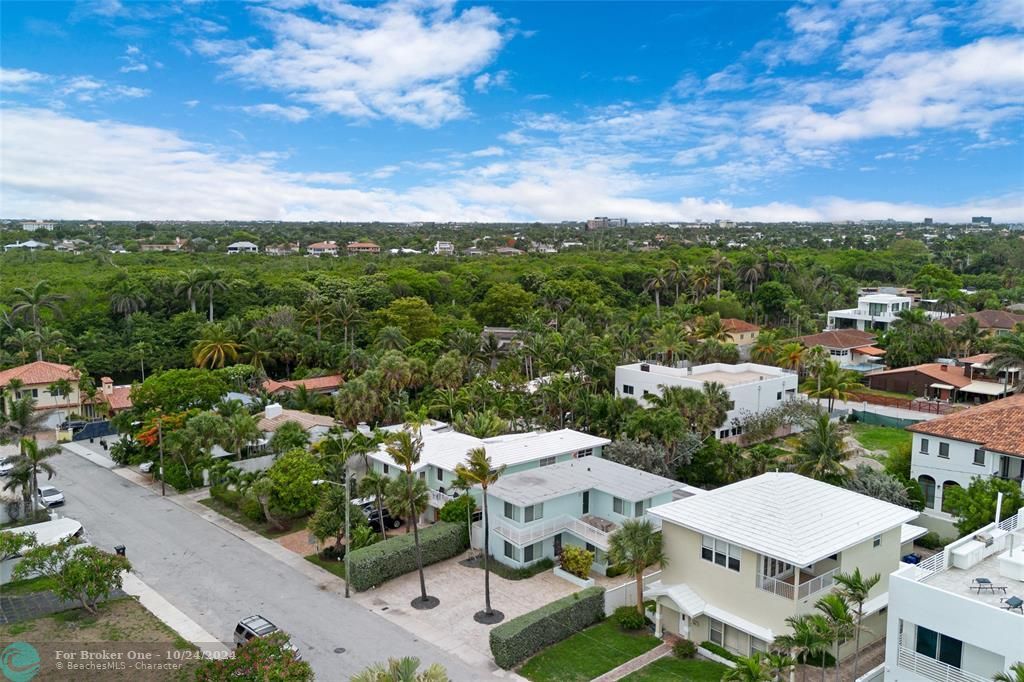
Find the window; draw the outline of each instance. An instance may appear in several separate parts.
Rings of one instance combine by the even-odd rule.
[[[783,395],[781,391],[777,392],[777,400],[781,400]]]
[[[764,641],[755,637],[751,636],[750,639],[750,648],[752,657],[757,652],[763,653],[767,653],[767,642]]]
[[[519,521],[520,517],[519,512],[520,511],[518,507],[508,502],[504,502],[504,517],[515,521]]]
[[[518,548],[513,545],[510,542],[506,541],[504,543],[504,555],[508,558],[518,561],[519,559],[519,552]]]
[[[557,459],[553,456],[550,457],[546,457],[539,460],[539,466],[543,467],[544,466],[553,465]]]
[[[920,454],[929,454],[929,440],[925,438],[922,438],[920,444]]]
[[[925,500],[925,506],[929,508],[934,508],[935,504],[935,494],[936,482],[931,476],[925,475],[921,475],[918,480],[922,490]]]
[[[949,444],[944,442],[940,442],[939,447],[939,451],[938,456],[941,458],[949,458]]]
[[[633,386],[631,385],[623,385],[622,392],[627,395],[634,395],[635,390]]]
[[[594,554],[596,558],[597,551],[596,548],[593,544],[589,543],[585,543],[585,549],[590,552]]]
[[[613,497],[613,512],[620,515],[624,515],[624,502],[621,498]]]
[[[576,457],[579,458],[590,456],[593,454],[593,448],[590,448],[582,450],[576,452]]]
[[[921,626],[917,626],[916,652],[920,654],[957,668],[961,667],[963,643],[959,640],[942,634]]]
[[[973,462],[975,465],[984,466],[985,464],[985,450],[982,448],[976,448],[974,451],[974,457]]]
[[[523,554],[523,562],[532,562],[535,558],[536,553],[537,555],[539,543],[531,545],[524,547]]]
[[[738,572],[740,568],[742,548],[712,536],[702,535],[702,543],[701,556],[703,559]]]
[[[590,491],[584,491],[582,495],[582,513],[585,514],[589,513]]]
[[[735,409],[736,403],[735,405],[735,400],[730,400],[728,409],[731,410]]]
[[[524,522],[530,522],[544,518],[543,517],[543,503],[532,505],[524,508]]]
[[[635,503],[634,510],[634,516],[637,518],[641,518],[644,513],[644,501],[639,501]]]
[[[436,476],[438,481],[443,481],[444,479],[444,473],[442,468],[438,467],[437,466],[436,471]]]
[[[724,646],[724,633],[725,625],[719,621],[708,617],[709,627],[709,638],[711,642],[720,646]]]
[[[881,544],[882,540],[882,536],[880,535],[875,535],[873,539],[873,547],[878,548]]]
[[[728,437],[729,435],[729,431],[728,429],[724,429],[719,432],[719,437],[723,439]]]
[[[426,480],[426,472],[425,470],[419,472],[419,479],[422,480]]]
[[[389,475],[390,468],[388,464],[384,463],[383,466],[383,472],[385,475]]]

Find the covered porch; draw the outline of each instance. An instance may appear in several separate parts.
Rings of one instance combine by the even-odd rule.
[[[835,584],[834,575],[839,572],[840,558],[838,554],[808,566],[798,567],[762,554],[759,559],[759,571],[756,577],[756,588],[790,600],[800,600],[829,589]]]

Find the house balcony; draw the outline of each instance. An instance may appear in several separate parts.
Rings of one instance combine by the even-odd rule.
[[[795,574],[791,574],[777,577],[772,577],[761,574],[757,576],[756,586],[759,589],[790,600],[802,600],[818,593],[831,589],[835,582],[835,575],[840,571],[838,566],[817,575],[802,571],[799,575],[799,585],[795,584]]]
[[[517,546],[525,546],[564,532],[569,532],[602,550],[607,551],[610,537],[618,528],[617,524],[606,519],[591,516],[586,520],[566,515],[530,523],[521,527],[512,526],[502,521],[493,521],[490,530]],[[592,524],[598,521],[602,522],[600,527]]]
[[[448,502],[455,500],[456,496],[446,493],[430,489],[432,490],[428,490],[428,501],[430,506],[440,509]]]
[[[918,653],[904,645],[901,637],[897,652],[897,667],[913,672],[920,676],[936,682],[991,682],[991,678],[975,674]]]

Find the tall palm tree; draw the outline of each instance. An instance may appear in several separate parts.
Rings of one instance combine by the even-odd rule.
[[[978,320],[972,316],[968,316],[953,331],[953,338],[957,345],[961,357],[971,356],[981,340],[982,334]]]
[[[765,269],[762,263],[751,261],[740,264],[737,272],[739,279],[748,284],[750,294],[752,294],[755,288],[765,277]]]
[[[722,283],[722,277],[723,273],[728,272],[731,268],[731,261],[719,251],[715,251],[707,260],[707,264],[710,270],[716,278],[716,296],[721,297]]]
[[[199,282],[197,292],[208,297],[208,322],[213,322],[214,318],[214,299],[215,293],[222,292],[228,289],[228,284],[222,272],[213,268],[206,268],[201,271],[201,278]]]
[[[1018,662],[1009,667],[1009,672],[1000,672],[993,676],[993,682],[1024,682],[1024,662]]]
[[[484,535],[483,544],[483,561],[485,580],[485,610],[474,615],[477,622],[489,624],[500,622],[504,617],[501,612],[495,612],[491,606],[488,556],[489,548],[488,487],[499,480],[505,470],[505,466],[494,468],[483,447],[471,449],[468,453],[466,461],[456,465],[456,486],[467,490],[475,486],[480,486],[482,492],[483,526]]]
[[[196,341],[193,351],[193,359],[197,367],[222,368],[229,360],[232,364],[237,361],[242,346],[230,336],[226,327],[222,324],[208,324],[202,333],[202,337]]]
[[[42,359],[42,347],[40,335],[34,331],[19,328],[13,330],[10,336],[6,338],[5,343],[9,348],[16,349],[15,355],[19,358],[22,363],[27,363],[28,359],[34,350],[37,354],[37,359]]]
[[[993,369],[1007,371],[1018,370],[1016,386],[1024,388],[1024,332],[1019,332],[1000,337],[992,348],[995,354],[989,364]]]
[[[322,339],[322,332],[323,328],[333,322],[334,316],[334,305],[325,297],[317,293],[309,297],[304,304],[300,312],[300,319],[306,324],[314,326],[316,330],[316,338],[319,343]]]
[[[805,347],[799,342],[789,342],[782,346],[775,361],[783,368],[794,370],[799,375],[805,352]]]
[[[794,457],[795,471],[800,474],[821,481],[837,484],[849,478],[850,472],[844,463],[851,456],[843,441],[846,431],[844,426],[836,422],[832,422],[828,414],[821,414],[812,420],[809,428],[801,435],[799,449]]]
[[[352,328],[360,318],[360,309],[355,300],[349,297],[341,297],[334,304],[334,308],[332,312],[333,317],[340,323],[343,329],[343,346],[350,347],[354,345],[354,336]]]
[[[383,539],[387,539],[387,530],[383,521],[384,517],[383,513],[387,488],[391,480],[388,476],[369,467],[366,472],[359,481],[358,486],[358,493],[359,497],[373,498],[377,508]]]
[[[248,445],[260,439],[262,434],[254,417],[244,412],[235,412],[224,420],[224,440],[229,450],[235,454],[237,460],[241,460],[242,450]]]
[[[711,287],[714,278],[711,272],[707,267],[699,266],[694,266],[689,269],[687,277],[689,283],[689,287],[693,295],[695,303],[699,303],[701,299]]]
[[[23,438],[20,442],[21,455],[16,459],[12,476],[23,476],[28,472],[29,487],[29,497],[32,502],[30,508],[26,510],[26,514],[30,514],[35,518],[35,502],[38,489],[38,473],[45,473],[48,479],[52,479],[56,475],[56,471],[47,459],[61,452],[60,446],[55,444],[41,448],[39,443],[33,439]]]
[[[702,339],[723,342],[730,340],[730,334],[728,330],[722,322],[721,317],[717,312],[701,319],[697,329],[697,336]]]
[[[146,308],[146,299],[136,286],[129,282],[123,280],[110,295],[110,301],[112,312],[122,315],[127,319],[131,315]]]
[[[656,305],[656,311],[659,319],[661,315],[660,308],[660,294],[668,285],[668,277],[663,270],[658,270],[645,281],[643,291],[647,293],[653,292]]]
[[[187,302],[192,313],[197,313],[197,301],[198,297],[201,292],[201,286],[203,279],[203,271],[198,269],[191,269],[179,272],[179,282],[176,284],[174,292],[176,296],[185,293]]]
[[[852,637],[856,628],[854,617],[845,598],[841,593],[833,592],[821,597],[815,604],[815,608],[821,612],[827,620],[834,648],[835,670],[835,681],[839,682],[839,649],[842,643]],[[824,666],[822,679],[824,680]]]
[[[670,259],[665,267],[666,283],[674,287],[675,295],[674,301],[678,302],[680,297],[680,289],[686,282],[686,270],[683,265],[674,259]]]
[[[424,509],[426,505],[425,483],[413,475],[413,469],[419,462],[423,446],[421,438],[408,430],[402,430],[392,436],[386,446],[386,451],[396,463],[406,471],[403,483],[406,489],[407,496],[403,502],[403,508],[412,523],[421,591],[421,595],[412,601],[412,607],[420,609],[434,608],[439,602],[438,598],[427,595],[418,530],[418,517],[422,510],[417,503],[422,497],[416,494],[418,482],[423,486],[422,500]]]
[[[16,288],[11,292],[15,300],[12,306],[10,314],[12,318],[20,318],[32,324],[34,330],[38,335],[41,331],[41,313],[48,309],[58,318],[62,317],[59,303],[68,299],[67,295],[52,293],[48,280],[40,280],[29,289]]]
[[[43,413],[36,410],[36,400],[29,396],[19,399],[11,400],[8,406],[6,420],[0,426],[0,438],[5,439],[17,440],[20,444],[28,437],[34,438],[34,434],[44,429],[46,417]],[[14,387],[15,380],[12,380],[8,387],[16,396],[20,386]]]
[[[687,354],[689,346],[680,326],[672,322],[661,327],[655,332],[651,342],[653,350],[663,356],[666,365],[671,367],[678,358]]]
[[[828,399],[828,411],[832,412],[836,400],[848,401],[851,397],[851,393],[859,384],[859,376],[852,372],[841,368],[838,362],[830,359],[820,370],[817,377],[818,387],[815,391],[809,392],[811,397]]]
[[[880,580],[881,576],[877,573],[870,576],[863,576],[858,566],[851,574],[839,573],[835,574],[835,580],[839,587],[839,593],[850,603],[854,605],[854,609],[856,632],[855,653],[853,671],[853,680],[858,678],[860,642],[861,633],[864,629],[863,624],[864,615],[863,610],[864,604],[868,599],[870,591]]]
[[[781,331],[777,330],[761,330],[751,349],[751,357],[755,362],[766,363],[774,363],[779,355],[782,345]]]
[[[625,565],[627,574],[636,580],[636,606],[638,613],[643,614],[643,573],[646,567],[659,562],[664,566],[668,563],[668,556],[663,547],[662,536],[647,518],[625,520],[619,529],[610,536],[608,552],[610,564]]]
[[[393,326],[385,326],[378,331],[375,340],[375,346],[381,350],[400,350],[408,346],[409,342],[405,335],[399,327]]]
[[[814,376],[817,384],[817,388],[816,395],[818,408],[820,412],[821,396],[821,374],[827,363],[831,361],[830,352],[820,345],[816,345],[811,348],[807,349],[804,354],[804,366],[811,375]]]

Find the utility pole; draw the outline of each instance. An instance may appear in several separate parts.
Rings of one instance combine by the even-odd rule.
[[[164,453],[162,439],[162,415],[159,415],[157,420],[160,463],[161,495],[166,496],[165,483],[164,460]]]
[[[350,572],[351,539],[350,514],[350,487],[348,462],[347,458],[343,465],[344,475],[345,503],[345,533],[346,543],[344,560],[346,577],[345,582],[345,597],[350,598]],[[383,529],[383,520],[381,517],[378,521]]]

